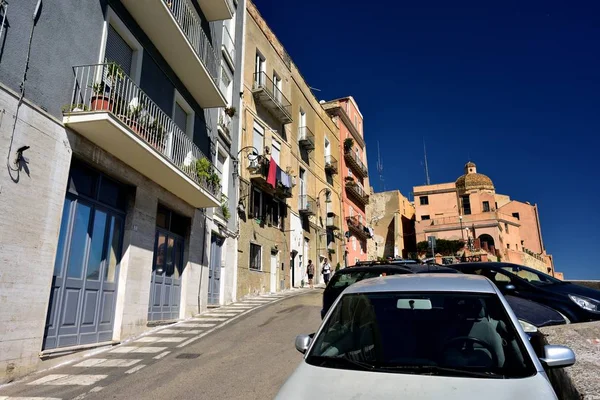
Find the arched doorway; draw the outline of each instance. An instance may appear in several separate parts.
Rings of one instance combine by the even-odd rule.
[[[494,240],[492,236],[488,234],[483,234],[479,236],[480,244],[482,248],[485,248],[484,243],[487,243],[487,249],[490,249],[492,245],[493,246],[495,245]]]

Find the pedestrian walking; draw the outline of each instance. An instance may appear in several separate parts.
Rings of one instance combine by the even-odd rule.
[[[331,264],[330,264],[328,259],[325,259],[322,266],[322,270],[321,273],[322,273],[325,284],[327,285],[330,279],[331,273]]]
[[[306,271],[307,273],[309,286],[312,290],[313,287],[313,280],[315,269],[314,265],[312,264],[312,260],[309,260]]]

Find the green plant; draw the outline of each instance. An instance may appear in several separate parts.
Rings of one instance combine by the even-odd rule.
[[[154,137],[157,141],[161,142],[164,136],[165,132],[165,130],[163,126],[159,122],[157,119],[154,119],[150,125],[149,123],[149,127],[151,130],[151,132]]]
[[[351,150],[353,148],[354,144],[354,140],[351,138],[346,138],[343,143],[344,143],[344,149],[347,151]]]
[[[206,180],[207,182],[212,172],[213,167],[209,160],[208,159],[203,157],[203,158],[198,159],[196,162],[196,170],[198,177],[202,179],[200,180]]]
[[[101,83],[98,83],[91,86],[91,87],[93,91],[96,96],[104,95],[104,93],[105,85]]]
[[[89,107],[84,104],[78,103],[76,104],[69,104],[63,105],[61,109],[63,113],[67,113],[75,111],[89,111]]]
[[[118,64],[114,62],[109,62],[107,65],[107,76],[110,78],[123,78],[124,76],[124,71],[122,67]]]
[[[230,221],[229,220],[231,216],[228,206],[225,203],[221,205],[221,209],[223,216],[226,221]]]
[[[235,107],[228,107],[223,111],[230,117],[234,117],[236,115],[236,111],[237,111]]]

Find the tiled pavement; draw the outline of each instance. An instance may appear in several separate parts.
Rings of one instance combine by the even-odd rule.
[[[236,303],[213,309],[197,317],[174,324],[156,328],[135,339],[109,349],[60,367],[34,374],[20,381],[0,387],[0,400],[48,400],[69,399],[80,400],[95,392],[101,391],[105,386],[118,379],[136,372],[175,352],[181,352],[187,346],[199,340],[206,335],[257,309],[289,297],[308,292],[306,289],[288,291],[281,293],[248,298]],[[181,353],[179,357],[186,355]]]

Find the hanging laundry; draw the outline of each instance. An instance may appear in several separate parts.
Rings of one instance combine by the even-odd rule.
[[[282,180],[282,176],[283,172],[281,168],[278,166],[277,165],[276,174],[276,180],[277,184],[281,184]]]
[[[374,232],[373,228],[369,227],[368,230],[370,237],[373,238],[374,236]]]
[[[267,183],[271,185],[274,189],[276,185],[276,174],[278,166],[277,165],[272,156],[270,159],[267,179]]]
[[[287,188],[291,188],[291,182],[290,178],[288,174],[284,172],[282,172],[281,181],[283,186]]]

